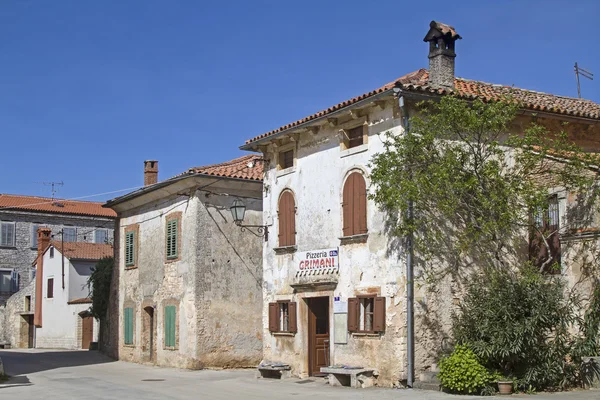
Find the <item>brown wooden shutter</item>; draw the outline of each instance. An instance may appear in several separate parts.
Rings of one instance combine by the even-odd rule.
[[[297,303],[295,302],[290,302],[288,305],[289,329],[289,332],[296,333],[297,331]]]
[[[364,177],[360,174],[356,173],[355,182],[355,191],[357,198],[358,218],[355,224],[358,228],[356,234],[363,234],[367,233],[367,196],[366,183]]]
[[[375,297],[374,302],[373,330],[376,332],[381,332],[385,331],[385,325],[386,297]]]
[[[348,332],[357,332],[359,328],[359,298],[348,298]]]
[[[288,233],[288,245],[290,246],[295,245],[295,235],[296,231],[295,224],[295,202],[293,196],[290,192],[287,192],[288,196],[288,204],[289,202],[288,209],[289,214],[288,221],[289,230]]]
[[[272,332],[278,332],[279,330],[279,308],[277,303],[269,303],[269,331]]]
[[[353,208],[353,195],[352,197],[353,189],[353,173],[346,180],[343,189],[342,210],[343,208],[343,235],[344,237],[353,235],[353,228],[352,210]]]
[[[293,195],[290,191],[285,191],[281,196],[279,200],[279,210],[278,214],[279,220],[279,230],[278,234],[279,242],[279,247],[295,245],[295,203]]]

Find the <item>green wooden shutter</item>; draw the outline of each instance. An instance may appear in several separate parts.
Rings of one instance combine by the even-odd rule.
[[[133,232],[127,232],[126,234],[125,247],[125,254],[126,266],[131,266],[135,264],[135,232],[131,231]]]
[[[176,325],[175,321],[176,315],[176,306],[166,306],[165,309],[164,325],[165,335],[165,347],[175,347],[176,343]]]
[[[131,308],[125,308],[124,311],[124,340],[125,344],[133,344],[133,309]]]
[[[167,231],[166,248],[167,258],[176,258],[178,255],[178,219],[174,219],[167,222]]]

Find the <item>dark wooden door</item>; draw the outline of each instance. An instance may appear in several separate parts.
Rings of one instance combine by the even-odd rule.
[[[34,346],[34,326],[33,315],[29,315],[28,318],[28,348],[33,348]]]
[[[86,317],[82,317],[82,349],[89,349],[90,345],[93,340],[93,317],[88,316]]]
[[[309,347],[308,351],[309,359],[309,373],[311,376],[320,375],[320,368],[328,366],[329,362],[329,297],[307,298],[308,312]]]

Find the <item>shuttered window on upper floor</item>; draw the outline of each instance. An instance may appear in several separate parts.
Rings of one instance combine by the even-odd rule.
[[[0,222],[0,246],[9,247],[15,247],[15,241],[16,231],[15,222]]]
[[[135,256],[136,258],[135,249],[135,231],[129,231],[131,232],[126,232],[125,237],[125,260],[126,266],[135,266]]]
[[[561,260],[560,226],[559,205],[558,196],[554,195],[548,198],[548,202],[546,206],[532,213],[531,217],[533,222],[530,233],[529,244],[529,258],[533,265],[539,268],[543,268],[543,272],[551,274],[560,274],[561,270],[560,266]]]
[[[294,197],[291,191],[287,190],[281,194],[279,201],[278,215],[279,227],[278,238],[280,247],[291,246],[296,245],[295,238],[296,230],[295,225],[296,207]]]
[[[174,259],[178,257],[178,245],[179,235],[178,228],[179,226],[177,218],[167,220],[166,245],[166,253],[167,259]]]
[[[343,236],[345,237],[367,233],[367,193],[365,180],[362,174],[358,172],[354,172],[349,175],[344,184],[342,205],[343,211]]]

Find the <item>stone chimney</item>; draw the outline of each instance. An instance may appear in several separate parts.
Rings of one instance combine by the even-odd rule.
[[[431,21],[429,30],[424,39],[425,42],[429,42],[430,46],[429,53],[429,84],[434,87],[450,89],[454,89],[454,83],[455,59],[456,55],[455,50],[455,41],[462,38],[457,33],[453,27],[436,21]]]
[[[154,160],[145,160],[144,163],[144,186],[152,185],[158,182],[158,161]]]
[[[34,324],[37,328],[42,326],[42,310],[43,290],[42,292],[43,284],[43,259],[42,255],[50,243],[51,237],[51,229],[43,227],[37,229],[38,245],[37,267],[36,272],[35,297],[34,320]]]

